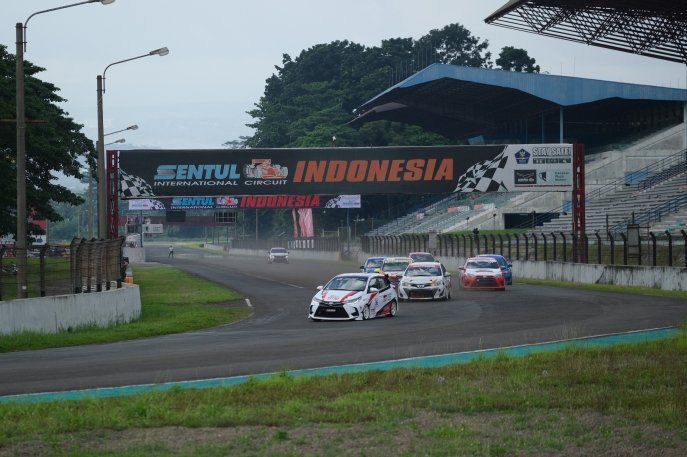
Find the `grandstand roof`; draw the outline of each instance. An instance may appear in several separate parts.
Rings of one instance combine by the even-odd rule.
[[[566,122],[607,119],[654,102],[681,102],[687,100],[686,90],[590,79],[438,64],[433,64],[381,93],[358,108],[359,117],[351,121],[351,125],[360,125],[366,122],[383,119],[418,125],[441,134],[449,138],[463,138],[479,134],[484,130],[539,114],[555,111],[560,107],[566,107]]]
[[[486,23],[504,27],[587,44],[676,62],[687,63],[687,3],[683,0],[511,0],[485,19]]]

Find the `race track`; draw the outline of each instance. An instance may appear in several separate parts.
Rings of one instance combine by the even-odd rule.
[[[678,325],[687,315],[687,304],[681,299],[516,284],[508,287],[506,293],[479,291],[464,292],[454,286],[454,298],[447,302],[400,303],[397,317],[358,322],[312,322],[307,319],[307,309],[316,286],[324,284],[335,274],[351,270],[339,264],[293,260],[289,265],[268,265],[265,259],[207,254],[197,250],[176,247],[174,259],[167,259],[167,246],[148,245],[148,260],[169,264],[238,291],[251,301],[255,314],[241,322],[207,330],[119,343],[0,354],[0,395],[18,394],[224,377],[272,372],[282,369],[300,369],[386,360],[551,341],[573,336],[579,337]]]

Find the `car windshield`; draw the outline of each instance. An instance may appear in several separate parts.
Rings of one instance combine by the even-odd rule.
[[[395,261],[385,262],[383,268],[384,272],[388,273],[389,272],[393,272],[404,271],[410,262],[409,260],[405,261]]]
[[[366,268],[380,268],[384,259],[370,259],[372,260],[368,260],[366,264]]]
[[[473,260],[468,262],[467,268],[471,269],[478,268],[497,269],[500,268],[496,260],[492,259],[486,259],[482,260]]]
[[[271,253],[285,254],[286,253],[286,249],[282,248],[272,248],[271,251]]]
[[[439,267],[431,266],[409,266],[405,272],[405,276],[413,277],[416,276],[441,276],[441,271]]]
[[[326,290],[338,290],[357,291],[361,291],[365,290],[367,283],[367,277],[350,277],[336,277],[331,280],[324,288]]]
[[[503,267],[507,266],[507,262],[506,262],[505,258],[501,257],[491,257],[498,262],[501,267]]]
[[[416,262],[433,262],[435,259],[429,254],[412,254],[410,257]]]

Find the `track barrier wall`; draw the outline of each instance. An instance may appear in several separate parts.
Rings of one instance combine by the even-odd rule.
[[[338,251],[326,251],[304,250],[289,250],[289,259],[315,260],[332,261],[341,261],[341,253]],[[267,263],[269,255],[269,251],[264,249],[259,249],[255,250],[251,249],[230,249],[231,254],[248,256],[263,257]]]
[[[569,232],[558,232],[547,235],[543,234],[469,235],[441,234],[437,236],[437,249],[429,249],[428,235],[412,235],[363,237],[358,259],[361,265],[368,256],[407,256],[409,252],[418,251],[432,252],[450,270],[456,272],[464,263],[467,257],[490,253],[504,255],[513,265],[513,271],[516,282],[518,277],[595,284],[609,284],[625,286],[640,286],[668,290],[687,291],[687,233],[682,229],[680,234],[659,235],[649,232],[640,236],[641,243],[638,255],[634,257],[629,255],[627,235],[623,234],[610,235],[595,233],[576,236]]]
[[[105,327],[112,323],[127,323],[138,318],[141,312],[140,290],[138,286],[125,284],[122,288],[106,291],[96,294],[76,294],[22,299],[5,302],[0,302],[0,334],[9,334],[27,331],[54,333],[94,323],[100,327]]]

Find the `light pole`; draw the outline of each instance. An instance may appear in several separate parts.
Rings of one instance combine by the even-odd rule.
[[[16,116],[17,138],[17,155],[16,159],[17,177],[17,205],[16,212],[17,222],[16,237],[18,275],[17,282],[18,298],[26,298],[28,294],[27,249],[27,210],[26,187],[26,152],[25,131],[26,127],[25,112],[24,67],[24,54],[26,47],[26,30],[29,20],[36,15],[90,3],[100,3],[104,5],[112,3],[116,0],[88,0],[60,7],[53,8],[37,12],[28,17],[24,24],[16,23]]]
[[[104,150],[103,111],[102,99],[105,92],[105,75],[108,68],[115,65],[146,57],[155,55],[164,56],[169,53],[168,48],[164,47],[140,56],[112,63],[105,68],[102,75],[97,75],[97,104],[98,126],[98,159],[97,163],[98,173],[98,236],[101,238],[107,238],[107,197],[106,176]]]
[[[118,140],[117,140],[113,142],[105,144],[104,146],[105,146],[118,143],[124,143],[127,141],[123,138]]]

